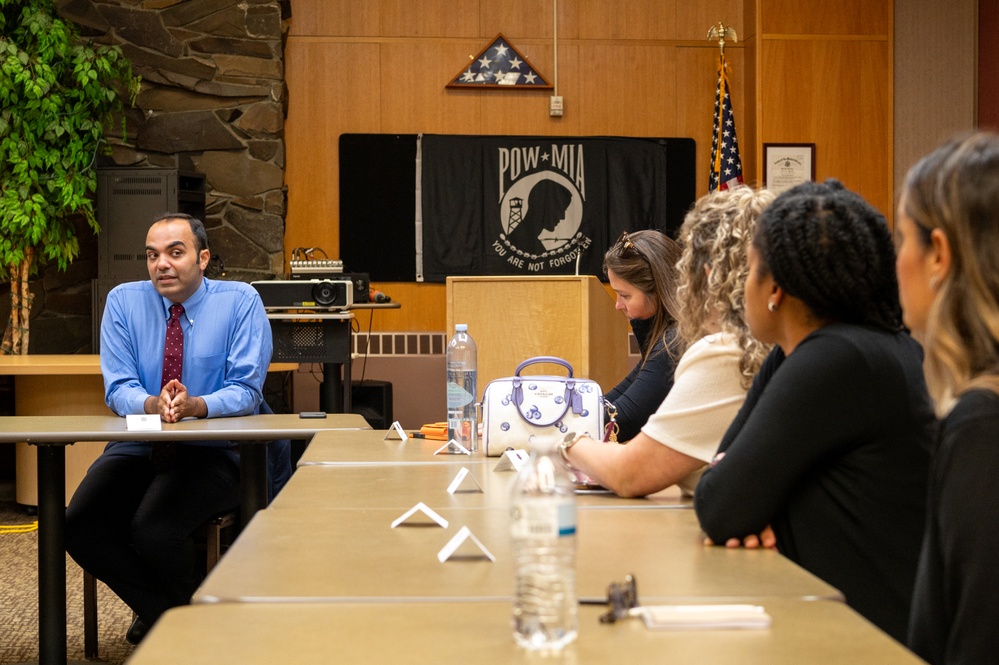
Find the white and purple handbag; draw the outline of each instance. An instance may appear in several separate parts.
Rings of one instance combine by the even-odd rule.
[[[548,436],[560,438],[569,432],[587,435],[599,440],[603,437],[604,412],[602,391],[595,381],[573,377],[573,367],[564,359],[548,356],[540,356],[525,360],[517,366],[514,376],[491,381],[485,388],[482,401],[484,450],[487,456],[500,456],[508,449],[528,449],[530,436]],[[521,377],[521,372],[528,366],[541,363],[553,363],[565,367],[569,376],[530,375]]]

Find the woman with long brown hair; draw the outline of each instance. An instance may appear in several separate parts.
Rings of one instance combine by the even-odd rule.
[[[924,345],[926,377],[942,419],[931,473],[926,531],[918,572],[909,635],[909,647],[932,664],[994,662],[999,652],[999,636],[993,627],[999,619],[999,484],[995,481],[999,470],[999,135],[981,133],[950,141],[917,163],[908,173],[900,199],[897,232],[899,248],[896,266],[905,322]]]
[[[605,253],[604,267],[610,285],[616,295],[615,307],[627,317],[638,344],[641,358],[629,374],[604,396],[615,414],[618,440],[625,441],[633,438],[666,397],[672,386],[677,355],[675,323],[677,309],[676,294],[678,279],[676,264],[680,257],[680,246],[667,235],[657,230],[641,230],[625,234]]]

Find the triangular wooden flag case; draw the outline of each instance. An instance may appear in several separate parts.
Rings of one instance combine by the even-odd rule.
[[[499,34],[492,42],[475,57],[469,65],[461,70],[445,87],[450,88],[542,89],[551,89],[552,86],[503,35]]]

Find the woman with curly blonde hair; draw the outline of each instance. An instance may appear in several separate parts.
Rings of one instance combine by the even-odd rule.
[[[952,140],[921,160],[907,175],[900,200],[897,230],[899,245],[896,267],[905,322],[922,341],[927,355],[924,366],[938,412],[942,414],[931,471],[926,529],[916,582],[908,643],[917,654],[932,664],[994,662],[999,651],[999,635],[992,627],[999,618],[999,534],[993,526],[999,521],[999,494],[995,477],[999,468],[999,219],[999,135],[980,133]]]
[[[687,493],[692,492],[706,463],[712,458],[726,428],[741,406],[750,382],[767,351],[749,335],[742,317],[742,290],[747,271],[746,251],[753,234],[754,223],[774,195],[743,186],[703,196],[687,215],[679,235],[683,251],[677,266],[680,274],[678,327],[682,354],[676,366],[673,387],[655,413],[627,445],[606,444],[583,436],[561,444],[560,451],[568,465],[621,496],[643,496],[677,484]]]
[[[677,315],[681,353],[703,338],[706,331],[718,330],[733,335],[742,351],[738,363],[743,385],[747,390],[770,347],[762,344],[751,335],[744,319],[744,286],[748,274],[747,247],[753,235],[756,222],[765,207],[775,198],[768,190],[755,191],[747,187],[739,188],[700,199],[686,219],[680,231],[680,242],[684,250],[676,268],[683,277],[676,294],[680,309]]]
[[[701,525],[712,542],[750,546],[775,544],[782,554],[843,592],[849,605],[898,640],[904,640],[923,526],[926,484],[934,416],[922,374],[920,346],[902,329],[891,235],[884,217],[856,194],[831,180],[800,185],[781,194],[760,218],[749,253],[749,276],[745,285],[746,319],[755,338],[776,345],[756,376],[740,412],[724,435],[718,454],[698,485],[693,502]]]

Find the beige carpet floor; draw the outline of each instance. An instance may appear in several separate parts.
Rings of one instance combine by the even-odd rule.
[[[0,664],[18,663],[38,660],[38,637],[37,530],[26,533],[8,533],[0,529]],[[98,581],[99,629],[99,660],[108,663],[124,663],[135,648],[124,640],[124,635],[131,622],[131,610],[102,584]],[[84,661],[82,571],[67,555],[67,652],[69,660]],[[28,515],[13,500],[13,485],[0,485],[0,525],[29,525],[37,518]]]

